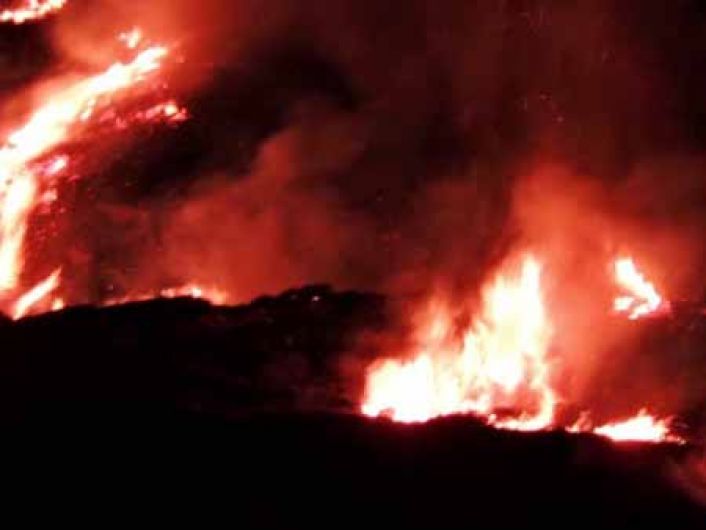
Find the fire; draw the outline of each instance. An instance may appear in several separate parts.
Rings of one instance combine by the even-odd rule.
[[[551,384],[551,365],[548,354],[553,329],[543,301],[540,264],[528,255],[523,261],[519,273],[504,268],[496,278],[482,290],[481,312],[461,334],[454,325],[454,313],[444,304],[435,304],[422,322],[418,348],[411,360],[385,359],[372,365],[368,372],[361,413],[371,417],[386,416],[401,422],[423,422],[438,416],[462,413],[473,413],[481,416],[493,427],[518,430],[539,430],[551,427],[563,428],[555,423],[555,412],[558,396]],[[671,418],[661,419],[643,409],[632,418],[595,427],[584,414],[573,426],[565,427],[568,432],[588,432],[617,441],[672,442],[683,443],[682,439],[671,432]],[[630,318],[637,318],[662,306],[663,302],[652,286],[638,273],[631,259],[616,261],[616,273],[620,284],[635,294],[627,308]]]
[[[653,284],[648,281],[639,271],[632,258],[620,258],[615,261],[614,266],[615,279],[617,283],[627,294],[619,296],[614,299],[613,308],[616,313],[626,314],[630,320],[635,320],[645,316],[654,314],[667,306]]]
[[[104,302],[103,305],[110,306],[123,304],[131,302],[145,301],[157,298],[176,298],[185,297],[205,300],[215,305],[223,305],[231,301],[231,297],[223,290],[213,287],[206,287],[195,284],[187,284],[179,287],[166,288],[153,292],[138,294],[133,294],[123,297],[110,299]]]
[[[162,289],[159,293],[159,297],[166,298],[188,297],[206,300],[216,305],[222,305],[226,303],[229,298],[228,294],[221,290],[216,288],[203,287],[193,284],[187,285],[175,288]]]
[[[641,409],[638,414],[631,418],[621,421],[609,423],[592,429],[593,433],[609,438],[615,441],[633,441],[652,442],[656,443],[663,442],[684,442],[681,438],[671,433],[670,418],[660,419],[651,415],[645,409]]]
[[[482,291],[482,307],[479,315],[459,337],[454,328],[452,314],[447,307],[441,305],[434,307],[423,328],[419,349],[412,360],[405,362],[391,358],[375,364],[369,369],[362,412],[369,416],[389,415],[395,421],[418,422],[442,415],[471,412],[484,416],[488,422],[498,427],[525,430],[546,428],[552,424],[557,398],[549,382],[549,363],[547,354],[552,331],[544,306],[541,288],[541,266],[530,256],[524,258],[519,272],[510,273],[504,271]],[[511,410],[513,415],[503,419],[497,412],[501,410]]]
[[[644,407],[634,417],[618,421],[610,422],[600,426],[594,426],[587,412],[583,413],[575,424],[566,428],[567,432],[582,433],[592,433],[609,439],[616,442],[684,443],[684,439],[672,432],[672,418],[659,418],[651,414]]]
[[[127,32],[121,33],[118,37],[119,40],[124,43],[127,48],[131,49],[135,49],[139,45],[142,40],[143,36],[141,30],[138,28],[134,28]]]
[[[0,11],[0,23],[5,23],[22,24],[28,21],[37,20],[43,18],[60,10],[66,5],[67,0],[25,0],[22,6],[12,9],[7,9]]]
[[[113,64],[102,73],[88,77],[52,94],[30,117],[25,124],[10,134],[0,152],[0,293],[13,293],[18,289],[23,268],[23,245],[29,217],[37,205],[55,200],[60,179],[71,162],[67,155],[54,156],[47,162],[41,159],[81,132],[82,128],[100,110],[110,105],[125,91],[145,81],[161,67],[168,53],[166,46],[153,46],[138,52],[131,62]],[[130,121],[159,121],[176,122],[186,120],[187,112],[172,99],[124,119],[113,117],[116,128]],[[128,44],[139,44],[133,39]]]
[[[57,269],[44,280],[28,291],[19,298],[15,304],[13,312],[13,318],[18,319],[28,314],[35,306],[41,302],[52,292],[59,286],[61,270]],[[57,300],[52,303],[52,308],[60,309],[59,305],[63,306],[63,302]]]
[[[136,121],[147,122],[151,122],[160,119],[172,123],[177,123],[185,121],[188,117],[188,111],[184,108],[179,106],[173,99],[165,102],[157,104],[147,110],[136,113],[135,117]]]

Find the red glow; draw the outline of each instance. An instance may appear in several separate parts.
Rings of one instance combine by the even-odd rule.
[[[677,443],[684,443],[683,439],[672,432],[671,428],[672,418],[660,418],[648,413],[647,409],[642,409],[634,416],[630,418],[607,423],[593,428],[590,421],[584,418],[580,419],[576,424],[567,430],[574,432],[590,432],[610,439],[616,442],[641,442],[662,443],[666,442]]]
[[[119,40],[124,43],[127,48],[131,49],[135,49],[139,45],[143,38],[142,31],[138,28],[134,28],[127,32],[121,33],[118,37]]]
[[[194,284],[189,284],[178,287],[167,288],[152,292],[128,295],[123,297],[110,299],[103,303],[107,306],[118,305],[133,302],[150,300],[158,298],[173,298],[186,297],[205,300],[215,305],[223,305],[227,303],[232,303],[231,297],[223,290],[213,287],[206,287]]]
[[[25,0],[21,5],[13,9],[7,9],[0,11],[0,23],[5,23],[22,24],[29,21],[38,20],[54,13],[66,6],[67,0]]]
[[[620,258],[615,261],[614,265],[615,279],[617,283],[626,293],[615,298],[613,308],[616,313],[624,314],[632,321],[646,316],[653,315],[665,309],[666,305],[662,297],[651,282],[650,283],[637,268],[632,258]]]
[[[555,423],[555,409],[559,398],[551,383],[551,365],[548,354],[552,336],[552,325],[542,297],[540,266],[533,257],[524,258],[519,274],[504,266],[495,279],[482,290],[482,306],[478,315],[467,328],[458,334],[454,327],[454,314],[446,304],[433,304],[419,327],[419,346],[410,360],[384,359],[373,364],[369,369],[361,411],[369,417],[386,416],[401,422],[423,422],[435,417],[461,413],[473,413],[481,416],[492,426],[517,430],[535,430],[562,427]],[[642,409],[635,417],[595,427],[584,418],[565,430],[573,432],[591,432],[615,441],[682,442],[681,438],[671,432],[671,419],[661,419]],[[652,286],[635,270],[631,260],[624,260],[615,265],[619,281],[636,296],[630,306],[636,319],[664,303]],[[497,411],[511,411],[502,415]]]
[[[492,424],[500,427],[521,430],[541,429],[552,425],[557,398],[549,383],[549,364],[547,352],[552,330],[543,303],[540,283],[541,267],[532,257],[525,257],[519,272],[502,270],[495,280],[483,289],[483,306],[479,315],[460,337],[454,337],[452,312],[442,304],[434,306],[422,327],[419,349],[411,361],[388,359],[373,365],[369,370],[362,412],[369,416],[389,415],[395,421],[410,422],[425,421],[436,416],[471,412],[482,415]],[[499,409],[510,409],[517,412],[511,417],[502,419],[494,413]]]
[[[82,124],[92,119],[97,109],[109,107],[131,88],[147,80],[159,70],[169,51],[165,46],[154,46],[138,52],[130,62],[114,64],[99,74],[87,77],[51,94],[33,113],[24,125],[12,132],[0,150],[0,291],[11,297],[20,287],[20,280],[24,267],[23,246],[29,217],[37,205],[53,202],[57,196],[57,186],[71,161],[68,155],[57,154],[47,162],[34,162],[80,133]],[[156,121],[179,122],[187,118],[186,111],[172,99],[126,118],[114,118],[115,125],[137,121]]]
[[[18,319],[28,314],[41,304],[48,306],[44,309],[52,308],[63,303],[54,302],[48,305],[46,299],[59,285],[61,270],[57,269],[48,277],[21,296],[14,305],[13,318]]]

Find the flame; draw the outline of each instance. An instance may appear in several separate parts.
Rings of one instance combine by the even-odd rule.
[[[484,416],[490,424],[504,428],[524,430],[542,429],[552,424],[557,398],[549,383],[549,365],[547,354],[552,329],[545,312],[541,289],[541,267],[534,258],[526,256],[518,274],[501,274],[483,290],[481,313],[459,339],[454,338],[452,313],[441,304],[434,307],[423,328],[420,348],[413,360],[405,362],[390,358],[371,366],[368,373],[362,412],[368,416],[388,415],[394,420],[404,422],[418,422],[442,415],[473,412]],[[495,412],[500,409],[512,409],[517,412],[514,417],[502,418]]]
[[[58,287],[60,280],[61,269],[57,269],[45,279],[21,296],[14,305],[13,318],[18,319],[26,315],[37,305],[41,302],[52,292]],[[57,302],[52,303],[52,307],[56,306]]]
[[[661,419],[648,413],[647,409],[642,409],[633,417],[625,420],[608,423],[604,425],[588,429],[584,427],[579,427],[573,430],[581,431],[585,431],[589,430],[595,434],[605,437],[617,442],[630,441],[635,441],[659,443],[670,442],[683,444],[684,440],[671,432],[671,418],[665,418]]]
[[[156,120],[161,119],[170,123],[177,123],[185,121],[188,117],[188,112],[186,108],[179,106],[177,102],[173,100],[169,100],[155,105],[146,110],[135,113],[134,118],[135,121],[148,122],[152,122]]]
[[[648,315],[652,315],[667,306],[653,284],[649,282],[637,268],[632,258],[620,258],[615,261],[614,266],[615,279],[617,283],[627,294],[616,297],[613,304],[613,310],[617,313],[626,314],[630,320],[635,320]]]
[[[22,6],[12,9],[7,9],[0,11],[0,23],[22,24],[28,21],[39,20],[62,9],[66,4],[68,0],[26,0]]]
[[[70,163],[70,158],[65,155],[56,156],[44,163],[37,161],[79,133],[82,124],[89,121],[98,109],[113,102],[120,92],[128,89],[148,79],[150,75],[160,68],[169,50],[164,46],[153,46],[138,52],[131,62],[115,63],[103,72],[86,78],[52,94],[45,103],[36,110],[25,124],[10,134],[4,146],[0,147],[0,292],[12,292],[17,290],[23,268],[22,250],[29,217],[36,205],[56,200],[56,186]],[[170,100],[132,116],[131,121],[161,121],[176,122],[186,119],[186,110]],[[126,121],[115,117],[115,126],[119,127]]]
[[[145,301],[157,298],[174,298],[187,297],[205,300],[215,305],[223,305],[230,302],[230,296],[223,290],[213,287],[206,287],[195,284],[188,284],[178,287],[165,288],[158,291],[146,293],[129,295],[124,297],[109,299],[102,303],[106,306],[120,305],[131,302]]]
[[[189,284],[180,287],[163,289],[159,292],[159,297],[166,298],[188,297],[206,300],[216,305],[223,305],[228,301],[229,297],[226,292],[216,288],[199,286],[194,284]]]
[[[119,34],[118,39],[125,44],[126,47],[130,49],[135,49],[139,45],[143,38],[142,31],[138,28],[133,28],[132,30]]]

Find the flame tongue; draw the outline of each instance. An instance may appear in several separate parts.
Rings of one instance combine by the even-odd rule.
[[[12,133],[0,150],[0,292],[11,293],[18,288],[23,266],[22,250],[29,217],[35,206],[45,198],[55,196],[56,187],[70,161],[68,156],[54,157],[51,163],[39,165],[36,161],[80,133],[82,124],[88,122],[99,107],[112,103],[119,93],[144,81],[154,72],[159,69],[169,50],[163,46],[153,46],[138,52],[131,62],[114,64],[102,73],[89,77],[51,95],[49,101],[36,110],[24,125]],[[178,122],[186,118],[186,111],[170,100],[130,117],[134,121],[163,121]],[[130,43],[137,47],[139,41],[133,38]],[[17,315],[25,312],[14,310],[13,314]],[[116,125],[123,123],[116,118]]]
[[[14,305],[13,318],[18,319],[28,314],[35,306],[41,302],[59,286],[61,269],[56,269],[51,275],[21,296]],[[56,300],[52,303],[52,307],[59,308],[64,304],[58,300]]]
[[[26,22],[41,19],[62,9],[66,4],[68,0],[25,0],[22,6],[12,9],[7,9],[0,11],[0,23],[22,24]]]
[[[448,310],[442,306],[434,309],[418,355],[410,363],[389,359],[374,365],[369,372],[362,412],[370,416],[388,414],[397,421],[414,422],[455,413],[474,412],[485,416],[489,422],[497,426],[516,429],[535,429],[547,427],[552,423],[556,398],[549,384],[549,369],[547,353],[551,330],[543,305],[540,282],[540,266],[532,257],[525,257],[519,275],[501,274],[483,293],[483,307],[480,315],[464,333],[460,341],[452,339],[452,319]],[[512,408],[520,413],[508,419],[499,419],[493,412],[500,408]]]
[[[615,312],[627,315],[630,320],[635,320],[648,315],[654,314],[664,307],[665,303],[653,284],[648,281],[638,270],[632,258],[620,258],[615,261],[614,265],[615,279],[618,285],[624,290],[626,294],[616,297],[613,306]]]
[[[665,442],[678,443],[684,443],[684,439],[671,432],[672,418],[659,418],[649,413],[646,409],[642,409],[633,417],[619,421],[611,422],[595,427],[586,418],[580,418],[578,422],[566,430],[573,432],[590,432],[617,442],[642,442],[661,443]]]
[[[443,304],[434,307],[423,328],[421,346],[412,361],[388,359],[370,366],[361,412],[369,416],[387,415],[397,422],[420,422],[444,415],[470,412],[483,416],[492,426],[515,430],[539,430],[554,426],[557,396],[550,382],[550,363],[548,357],[552,328],[542,299],[540,266],[532,257],[526,257],[518,275],[503,270],[494,281],[483,289],[482,306],[479,315],[457,341],[454,337],[452,313]],[[670,419],[659,419],[642,409],[635,417],[595,427],[584,417],[566,430],[573,432],[590,432],[616,441],[683,442],[681,438],[671,432]],[[616,271],[621,285],[635,294],[629,308],[636,319],[659,307],[663,300],[636,270],[630,259],[616,262]],[[500,410],[510,411],[501,416]]]
[[[658,442],[670,440],[670,430],[668,421],[658,419],[648,414],[646,410],[641,410],[635,417],[622,421],[610,423],[594,428],[593,432],[617,441],[649,441]]]

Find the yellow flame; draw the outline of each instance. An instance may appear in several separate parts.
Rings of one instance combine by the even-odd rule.
[[[627,293],[614,299],[613,308],[615,312],[625,314],[632,320],[654,313],[663,306],[663,299],[652,284],[639,272],[632,258],[618,258],[614,264],[615,279],[618,285]]]
[[[231,298],[227,292],[215,287],[206,287],[196,284],[187,284],[177,287],[166,288],[156,291],[144,293],[132,294],[122,297],[105,300],[102,305],[108,306],[119,305],[132,302],[136,302],[150,300],[158,298],[172,298],[187,297],[205,300],[215,305],[223,305],[230,302]]]
[[[7,9],[0,11],[0,23],[22,24],[28,21],[37,20],[43,18],[60,10],[66,5],[67,0],[26,0],[22,6],[12,9]]]
[[[593,433],[603,436],[615,441],[671,442],[682,442],[683,440],[677,436],[671,433],[670,418],[661,419],[649,414],[646,409],[642,409],[633,417],[625,420],[609,423],[592,429]]]
[[[61,270],[57,269],[45,279],[20,297],[15,304],[13,314],[13,318],[18,319],[28,314],[33,307],[42,301],[52,292],[58,287],[60,279]]]
[[[118,92],[145,80],[149,74],[157,70],[168,53],[168,49],[163,46],[155,46],[139,52],[131,62],[114,64],[102,73],[89,77],[51,95],[46,103],[36,110],[24,125],[10,134],[4,146],[0,147],[0,291],[11,292],[17,288],[23,267],[22,249],[29,216],[38,202],[55,197],[55,193],[46,194],[46,188],[56,184],[56,180],[69,163],[68,156],[58,157],[50,164],[44,167],[34,167],[33,162],[70,138],[78,124],[89,119],[98,105],[107,101]],[[155,111],[153,118],[164,118],[175,121],[185,116],[185,111],[170,100]]]
[[[545,311],[541,290],[541,266],[531,257],[525,257],[519,274],[501,274],[483,290],[483,305],[480,315],[463,334],[460,341],[453,339],[452,313],[443,307],[436,307],[428,321],[420,349],[410,362],[388,359],[371,366],[368,375],[362,411],[367,416],[389,415],[395,421],[410,422],[425,421],[436,416],[472,412],[483,415],[490,424],[509,429],[539,429],[551,426],[557,397],[549,384],[549,367],[547,353],[552,330]],[[518,412],[512,417],[503,419],[493,413],[499,409],[512,409]]]

